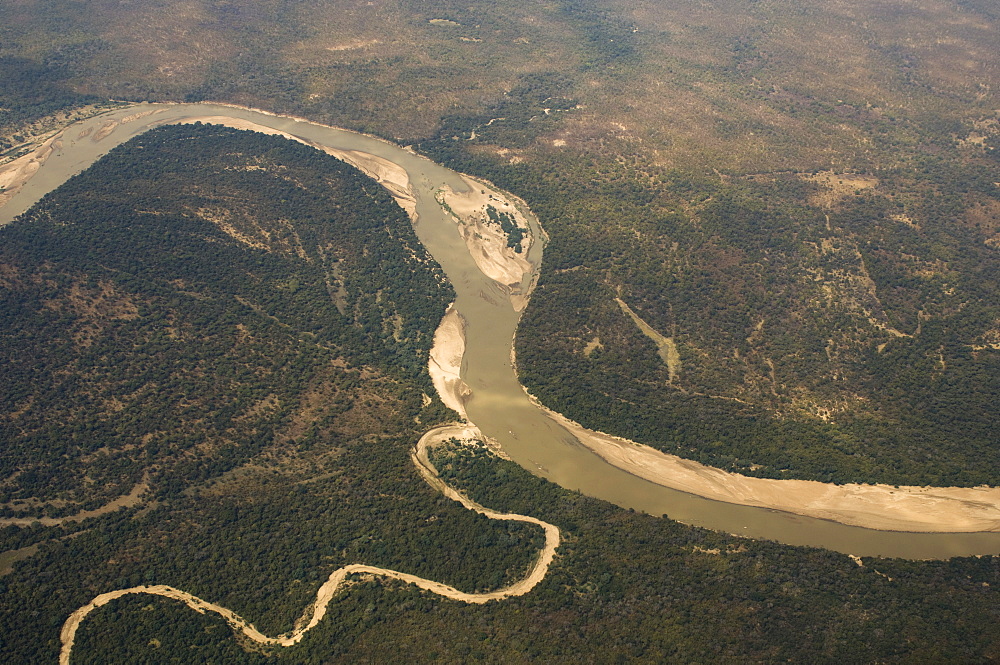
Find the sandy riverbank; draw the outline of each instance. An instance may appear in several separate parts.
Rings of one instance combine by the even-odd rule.
[[[851,484],[837,485],[813,481],[764,479],[735,474],[655,450],[651,447],[610,435],[589,430],[542,405],[532,396],[532,401],[563,426],[586,447],[609,463],[634,475],[658,484],[706,498],[734,504],[766,508],[878,530],[946,533],[1000,531],[1000,488],[925,487]]]
[[[193,124],[198,122],[225,126],[236,129],[249,130],[271,135],[276,135],[314,147],[354,166],[384,186],[402,208],[414,219],[416,203],[405,169],[390,161],[364,152],[330,148],[276,129],[250,121],[221,115],[206,116],[182,119],[175,124]],[[35,173],[54,151],[58,149],[64,133],[60,132],[44,142],[31,152],[0,167],[0,208],[12,198]],[[120,120],[109,121],[90,137],[92,141],[98,142],[111,135],[120,125],[160,113],[158,109],[126,116]]]
[[[464,322],[452,303],[435,332],[433,343],[429,356],[428,370],[436,391],[446,406],[459,413],[463,420],[467,418],[464,402],[471,391],[460,375],[465,348]]]
[[[16,194],[20,191],[23,186],[35,173],[58,146],[61,139],[61,133],[44,142],[31,152],[0,167],[0,208]]]
[[[388,160],[361,151],[334,149],[273,128],[246,120],[222,116],[199,116],[185,119],[176,124],[193,124],[198,122],[225,126],[236,129],[255,131],[263,134],[280,136],[308,145],[340,159],[354,166],[386,188],[396,201],[413,219],[416,215],[416,201],[410,186],[408,174],[402,167]]]

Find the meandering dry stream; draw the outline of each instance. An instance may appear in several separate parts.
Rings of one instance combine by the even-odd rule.
[[[411,453],[411,458],[420,474],[433,488],[470,510],[478,512],[491,519],[531,523],[543,528],[545,542],[537,558],[525,577],[506,587],[485,593],[467,593],[444,584],[399,571],[361,564],[351,564],[335,570],[318,590],[316,599],[296,622],[293,630],[275,637],[268,637],[256,629],[253,624],[228,609],[167,585],[138,586],[104,593],[71,614],[61,629],[60,665],[69,665],[76,633],[83,619],[94,610],[117,598],[135,594],[156,595],[181,601],[199,613],[212,612],[220,615],[234,630],[259,644],[270,646],[292,646],[325,617],[327,607],[351,574],[387,577],[408,583],[450,599],[477,604],[523,595],[531,591],[545,576],[560,543],[560,532],[555,526],[532,517],[514,514],[502,514],[484,507],[466,497],[443,482],[428,457],[429,449],[452,438],[467,439],[476,435],[475,429],[462,425],[449,425],[432,429],[422,437]]]

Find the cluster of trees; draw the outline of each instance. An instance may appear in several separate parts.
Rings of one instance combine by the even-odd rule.
[[[164,127],[128,143],[49,196],[3,232],[0,266],[15,277],[0,294],[0,334],[3,340],[0,401],[11,406],[0,423],[0,475],[9,479],[0,489],[0,502],[33,497],[74,499],[62,509],[72,514],[85,501],[96,505],[127,492],[148,473],[157,492],[177,492],[187,482],[213,477],[248,460],[278,440],[304,444],[331,430],[340,417],[351,412],[366,366],[382,376],[383,389],[396,395],[394,407],[371,433],[380,433],[421,415],[433,419],[444,413],[439,403],[425,410],[419,394],[435,394],[424,370],[433,332],[452,294],[440,271],[420,245],[405,214],[377,184],[336,159],[287,140],[215,127]]]
[[[823,204],[824,186],[793,172],[723,180],[670,171],[654,173],[579,155],[535,156],[533,164],[507,165],[445,139],[420,146],[452,166],[486,178],[525,197],[550,236],[539,286],[518,330],[517,351],[522,381],[544,403],[589,426],[627,436],[698,461],[750,474],[844,482],[975,485],[1000,483],[997,412],[989,405],[998,388],[996,351],[980,348],[1000,318],[1000,255],[985,242],[995,231],[967,220],[972,207],[996,205],[995,166],[989,155],[965,158],[955,153],[921,162],[920,168],[879,171],[877,188],[846,191],[834,204]],[[616,306],[618,296],[679,347],[682,370],[672,383],[655,347]],[[584,348],[597,337],[602,347],[584,355]]]
[[[448,479],[478,501],[501,510],[535,515],[559,526],[564,540],[547,578],[528,595],[476,606],[449,601],[394,582],[378,580],[353,585],[330,604],[326,618],[294,648],[244,653],[220,619],[195,613],[175,602],[139,597],[117,601],[91,614],[76,637],[74,662],[164,662],[201,657],[216,663],[267,662],[315,663],[404,661],[411,662],[712,662],[978,662],[995,656],[1000,646],[994,626],[999,614],[994,590],[1000,582],[998,559],[970,557],[935,563],[865,558],[863,568],[846,556],[820,550],[751,541],[676,524],[668,519],[633,513],[560,489],[480,450],[465,448],[436,453],[434,461]],[[274,576],[260,576],[261,609],[250,607],[247,598],[224,596],[261,627]],[[416,560],[447,555],[451,548],[437,540],[412,553]],[[320,581],[303,579],[289,595],[304,601]],[[409,498],[412,487],[402,484],[395,499]],[[467,559],[452,568],[487,568]],[[400,534],[422,526],[398,524]],[[274,545],[281,551],[287,546],[281,537]],[[254,517],[238,512],[237,521]],[[521,539],[515,549],[530,547]],[[268,628],[288,625],[269,621]],[[280,500],[274,510],[288,509]],[[306,503],[305,518],[314,507]],[[310,524],[295,536],[309,533]]]
[[[507,246],[514,248],[517,253],[523,252],[521,244],[525,233],[525,229],[520,228],[517,224],[512,213],[500,211],[490,204],[486,209],[488,221],[496,225],[500,226],[501,230],[507,235]]]

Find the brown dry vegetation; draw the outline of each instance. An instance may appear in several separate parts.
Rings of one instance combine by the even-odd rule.
[[[239,1],[219,5],[193,0],[182,3],[132,5],[126,13],[112,1],[62,6],[63,17],[79,29],[68,31],[32,4],[12,7],[5,22],[6,54],[41,60],[54,57],[70,62],[66,85],[78,92],[119,98],[178,99],[195,96],[293,111],[411,141],[430,135],[445,115],[479,112],[498,102],[528,73],[558,74],[564,82],[562,93],[581,102],[553,136],[538,139],[539,149],[557,139],[569,146],[637,155],[654,164],[713,166],[725,171],[836,168],[897,164],[899,148],[917,140],[916,127],[927,122],[972,122],[992,114],[991,98],[1000,78],[995,59],[996,24],[990,15],[943,1],[856,3],[722,1],[709,6],[691,2],[504,4],[490,2],[418,5],[407,2],[310,2],[293,5]],[[443,15],[456,24],[431,23]],[[623,46],[620,57],[609,46]]]

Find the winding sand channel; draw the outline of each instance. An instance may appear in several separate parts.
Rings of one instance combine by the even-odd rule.
[[[519,384],[512,360],[512,339],[541,262],[544,233],[525,206],[512,196],[444,168],[405,149],[374,138],[294,119],[229,106],[143,104],[116,111],[74,125],[17,164],[0,168],[0,180],[13,195],[0,212],[0,224],[10,220],[74,173],[81,171],[114,146],[158,124],[199,121],[277,132],[327,151],[353,163],[384,184],[412,215],[419,238],[442,266],[457,292],[456,303],[439,331],[441,345],[430,367],[442,396],[517,463],[563,486],[628,507],[717,530],[792,544],[819,546],[850,554],[931,558],[1000,553],[1000,488],[937,488],[842,485],[750,478],[724,472],[610,436],[586,430],[535,404]],[[478,219],[485,204],[516,214],[534,240],[522,255],[505,254]]]
[[[452,438],[463,439],[478,438],[479,434],[475,428],[467,425],[449,425],[433,429],[424,435],[411,453],[411,458],[422,477],[435,489],[454,501],[491,519],[526,522],[540,526],[544,530],[545,543],[532,567],[524,578],[496,591],[484,593],[467,593],[450,586],[398,571],[361,564],[351,564],[335,570],[318,590],[316,599],[296,622],[292,631],[275,637],[267,637],[245,619],[228,609],[201,599],[186,592],[166,585],[140,586],[104,593],[71,614],[61,629],[60,665],[69,665],[76,633],[83,619],[94,610],[120,597],[136,594],[156,595],[181,601],[199,613],[212,612],[219,614],[233,630],[262,645],[287,647],[298,643],[306,633],[322,621],[329,604],[351,575],[381,576],[411,584],[450,599],[477,604],[523,595],[531,591],[545,576],[560,543],[560,533],[557,527],[532,517],[514,514],[502,514],[484,507],[466,497],[442,481],[428,457],[428,449]]]

